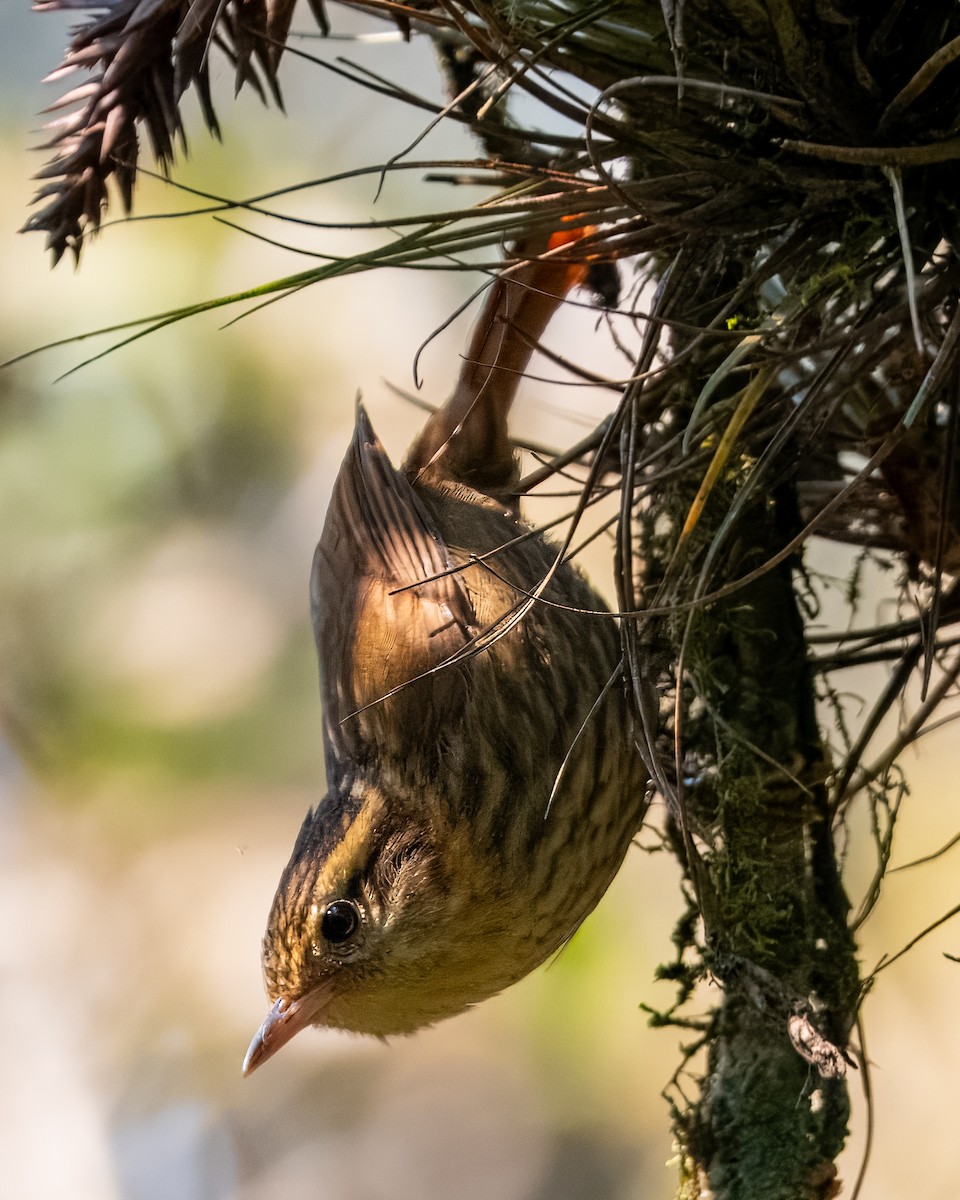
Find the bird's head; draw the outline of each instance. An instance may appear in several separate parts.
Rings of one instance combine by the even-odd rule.
[[[387,805],[374,787],[358,784],[347,797],[328,798],[307,816],[277,890],[263,942],[264,975],[273,1006],[250,1045],[243,1069],[247,1075],[305,1027],[319,1025],[379,1036],[408,1033],[457,1012],[503,988],[524,971],[515,967],[514,923],[502,898],[502,880],[470,843],[467,831],[406,812],[400,819],[395,802]]]

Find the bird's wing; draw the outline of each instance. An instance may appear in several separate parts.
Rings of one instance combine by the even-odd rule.
[[[311,594],[325,714],[329,766],[392,752],[410,736],[430,736],[431,714],[441,713],[446,720],[461,702],[462,681],[455,670],[444,670],[442,664],[464,647],[476,627],[474,612],[444,540],[407,478],[395,469],[372,429],[364,407],[358,403],[354,436],[337,478],[313,564]],[[437,672],[425,688],[414,682],[431,670]]]

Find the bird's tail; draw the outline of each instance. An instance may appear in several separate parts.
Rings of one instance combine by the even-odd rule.
[[[498,498],[508,498],[517,479],[516,458],[508,436],[508,414],[525,369],[550,320],[570,290],[585,281],[591,266],[586,254],[574,259],[569,249],[595,231],[589,226],[557,231],[548,238],[526,243],[520,249],[527,257],[514,268],[501,274],[489,289],[479,318],[472,332],[457,385],[449,400],[430,417],[406,458],[405,468],[410,476],[426,482],[452,480]]]

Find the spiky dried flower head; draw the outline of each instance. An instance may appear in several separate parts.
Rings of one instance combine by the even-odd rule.
[[[96,231],[110,200],[108,184],[112,180],[124,210],[130,211],[143,133],[163,169],[173,161],[177,141],[186,149],[186,136],[179,106],[186,89],[194,86],[206,124],[215,137],[220,135],[210,87],[211,51],[222,51],[234,65],[236,90],[248,83],[263,98],[282,104],[277,71],[296,0],[109,0],[74,30],[62,64],[46,78],[51,83],[83,72],[84,78],[48,108],[58,115],[46,125],[51,135],[42,148],[54,150],[54,157],[36,177],[43,182],[35,200],[44,204],[29,220],[24,229],[44,231],[56,263],[69,248],[78,257],[85,236]],[[82,0],[38,0],[37,11],[73,11],[91,7]],[[320,0],[313,0],[314,13],[323,21]]]

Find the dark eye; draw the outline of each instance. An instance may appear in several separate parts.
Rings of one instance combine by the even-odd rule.
[[[336,944],[344,942],[354,935],[360,926],[360,915],[356,904],[348,900],[336,900],[328,906],[322,918],[321,925],[321,933],[328,942]]]

